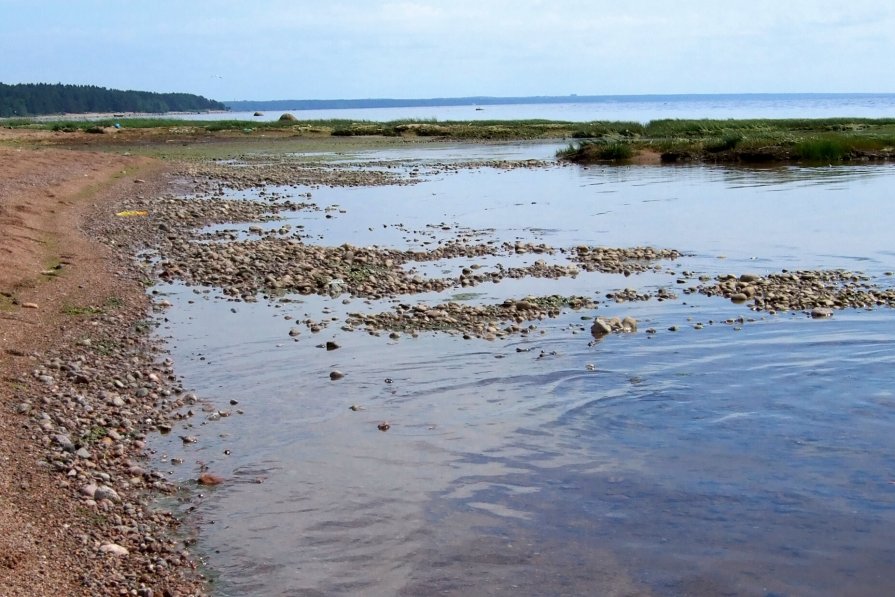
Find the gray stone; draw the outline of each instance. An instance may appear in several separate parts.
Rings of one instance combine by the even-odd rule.
[[[66,434],[58,434],[53,437],[53,441],[58,445],[64,450],[68,452],[74,452],[75,447],[70,437]]]
[[[105,543],[98,549],[103,553],[115,556],[125,556],[129,555],[129,551],[124,547],[120,545],[112,543]]]
[[[101,486],[97,487],[94,493],[93,498],[97,501],[108,500],[117,503],[122,500],[115,490],[102,484]]]

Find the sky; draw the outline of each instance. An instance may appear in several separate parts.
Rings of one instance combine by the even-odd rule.
[[[895,92],[895,3],[876,0],[746,0],[395,0],[0,0],[0,83],[36,82],[86,84],[122,89],[194,93],[218,100],[401,98],[488,96],[669,94],[682,93],[788,93]]]

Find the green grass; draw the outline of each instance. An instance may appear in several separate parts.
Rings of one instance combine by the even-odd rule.
[[[570,145],[566,148],[557,152],[557,157],[571,159],[574,161],[579,161],[594,162],[598,161],[621,162],[630,160],[634,154],[634,150],[632,145],[622,142],[615,141],[605,142],[586,141],[576,145]]]
[[[62,308],[62,312],[67,315],[74,316],[96,315],[104,313],[103,309],[93,306],[64,305]]]
[[[811,163],[829,163],[868,159],[885,160],[895,159],[895,119],[830,118],[823,119],[672,120],[658,120],[648,123],[634,136],[624,137],[612,132],[605,133],[600,137],[579,143],[559,152],[558,157],[580,162],[603,161],[612,160],[612,152],[608,149],[615,144],[627,145],[634,153],[643,150],[658,151],[664,161],[694,160],[754,163],[793,161]],[[594,143],[601,144],[607,150],[593,148]]]
[[[859,159],[895,159],[895,118],[757,119],[728,120],[710,119],[658,119],[645,124],[634,122],[573,122],[536,119],[508,121],[497,120],[443,121],[432,119],[405,119],[383,122],[343,119],[303,120],[298,112],[296,121],[219,120],[215,121],[187,120],[167,118],[107,118],[90,121],[34,121],[23,119],[4,121],[5,126],[60,131],[102,131],[118,122],[123,130],[144,129],[144,133],[129,150],[144,152],[166,152],[176,156],[217,149],[197,149],[196,138],[207,135],[212,139],[236,143],[238,138],[256,144],[287,140],[347,142],[346,138],[374,143],[415,139],[470,141],[540,139],[580,139],[578,143],[559,153],[560,157],[582,161],[625,162],[645,150],[661,153],[665,161],[693,160],[747,162],[775,161],[840,162]],[[134,137],[110,135],[108,144],[122,146]],[[183,144],[169,144],[172,137],[184,138]],[[65,143],[65,134],[56,142]]]

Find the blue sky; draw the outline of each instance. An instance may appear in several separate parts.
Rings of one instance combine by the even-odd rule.
[[[895,92],[895,3],[864,0],[751,0],[745,3],[716,0],[419,0],[394,1],[330,0],[177,0],[0,0],[0,83],[62,82],[141,90],[191,92],[222,100],[454,97],[476,95],[499,96],[593,94],[791,92]]]

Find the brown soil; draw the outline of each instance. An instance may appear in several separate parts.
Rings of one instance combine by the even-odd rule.
[[[86,553],[74,530],[96,527],[89,510],[84,508],[60,476],[41,464],[45,450],[29,426],[27,415],[16,413],[16,405],[26,398],[40,404],[42,389],[33,380],[34,355],[69,341],[71,327],[79,325],[65,313],[65,305],[96,305],[109,296],[121,297],[125,309],[145,311],[148,303],[144,291],[134,278],[121,275],[129,266],[126,259],[83,232],[92,217],[110,218],[114,201],[138,188],[147,190],[153,180],[159,180],[165,165],[145,158],[58,149],[26,149],[0,145],[0,352],[0,571],[0,594],[8,596],[46,596],[95,594],[82,585],[82,579],[126,575],[129,558]],[[53,134],[37,133],[18,137],[31,144]],[[166,587],[154,594],[180,594]],[[10,145],[8,131],[0,139]],[[134,182],[136,178],[148,180],[150,184]]]

